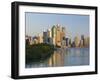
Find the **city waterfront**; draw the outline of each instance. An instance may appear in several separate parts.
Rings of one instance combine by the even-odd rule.
[[[26,68],[30,68],[51,67],[57,67],[72,66],[89,65],[89,53],[90,43],[89,26],[89,16],[85,15],[80,15],[66,14],[56,14],[38,13],[31,13],[27,12],[26,15],[26,20],[25,45],[25,66]]]
[[[34,68],[37,67],[35,68],[44,67],[55,67],[70,66],[76,66],[85,65],[89,65],[89,48],[67,48],[61,49],[63,48],[56,48],[58,49],[54,51],[52,55],[51,53],[51,56],[48,58],[42,61],[43,60],[36,62],[34,62],[26,63],[26,68]]]

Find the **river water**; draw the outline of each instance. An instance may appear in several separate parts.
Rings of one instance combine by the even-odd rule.
[[[69,66],[76,66],[85,65],[89,65],[89,48],[72,48],[60,49],[60,48],[55,51],[54,52],[49,58],[44,61],[38,62],[34,62],[26,64],[26,68],[32,68],[47,67],[54,67]]]

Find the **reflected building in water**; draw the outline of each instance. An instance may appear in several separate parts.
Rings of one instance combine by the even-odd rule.
[[[54,52],[51,57],[52,58],[49,58],[48,62],[48,66],[53,67],[59,66],[63,66],[64,64],[64,56],[63,51],[57,50],[59,51],[54,51]]]
[[[63,50],[59,48],[58,50],[54,51],[54,52],[49,58],[45,60],[40,62],[41,61],[37,62],[33,62],[28,64],[26,64],[26,68],[30,68],[37,67],[35,68],[40,67],[55,67],[70,66],[74,66],[85,65],[89,65],[89,48],[69,48],[65,50],[63,48]]]

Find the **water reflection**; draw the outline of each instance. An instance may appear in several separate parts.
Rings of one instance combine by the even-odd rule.
[[[46,59],[45,61],[37,62],[34,63],[34,62],[26,64],[26,68],[42,67],[50,67],[65,66],[74,66],[85,65],[89,65],[89,48],[72,48],[62,49],[60,48],[55,51],[54,52],[50,57],[51,58]]]
[[[62,50],[58,49],[59,50],[53,52],[55,53],[50,57],[52,58],[49,58],[48,62],[49,66],[63,66],[64,64],[64,54]]]

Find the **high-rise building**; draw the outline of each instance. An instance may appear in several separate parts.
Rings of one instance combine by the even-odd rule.
[[[33,42],[33,38],[31,37],[29,38],[30,42],[29,40],[30,44],[31,45],[35,44]]]
[[[77,35],[74,39],[75,47],[79,47],[80,41],[79,37]]]
[[[65,27],[62,27],[62,39],[66,38],[65,37],[65,29],[66,31]]]
[[[59,24],[55,25],[52,25],[54,26],[50,29],[48,29],[48,30],[43,32],[43,43],[52,44],[55,46],[61,47],[62,45],[63,47],[66,46],[66,40],[65,35],[66,37],[65,32],[65,28],[60,26]]]
[[[87,47],[90,47],[90,39],[91,38],[87,37]]]
[[[25,41],[27,45],[30,45],[31,37],[27,35],[25,37]]]
[[[62,47],[66,47],[66,38],[65,31],[65,27],[62,27],[61,36],[61,45]]]
[[[52,34],[51,29],[49,29],[47,30],[48,38],[48,44],[53,44]]]
[[[84,42],[84,47],[89,47],[90,40],[89,37],[85,37]]]
[[[43,43],[43,36],[41,34],[38,34],[37,38],[38,36],[38,41],[39,43]]]
[[[66,38],[66,45],[68,48],[69,44],[69,38]]]
[[[39,37],[35,36],[34,38],[33,36],[32,43],[33,44],[38,44],[39,42]]]
[[[26,44],[31,45],[40,43],[39,42],[38,37],[34,36],[35,37],[27,36],[26,36],[25,40],[26,38]]]
[[[59,47],[61,47],[61,29],[60,25],[56,25],[58,26],[55,28],[57,28],[56,35],[56,45]]]
[[[51,30],[52,31],[52,35],[53,45],[56,45],[56,26],[54,25]]]
[[[72,45],[72,41],[70,37],[69,42],[68,48],[69,47],[73,46]]]
[[[45,30],[43,33],[43,43],[48,43],[48,34]]]
[[[48,36],[49,37],[50,37],[51,39],[52,35],[51,29],[49,29],[47,30]]]
[[[80,42],[79,47],[84,47],[83,40],[81,38]]]
[[[83,48],[85,45],[85,39],[84,35],[81,35],[81,41],[83,44]]]

